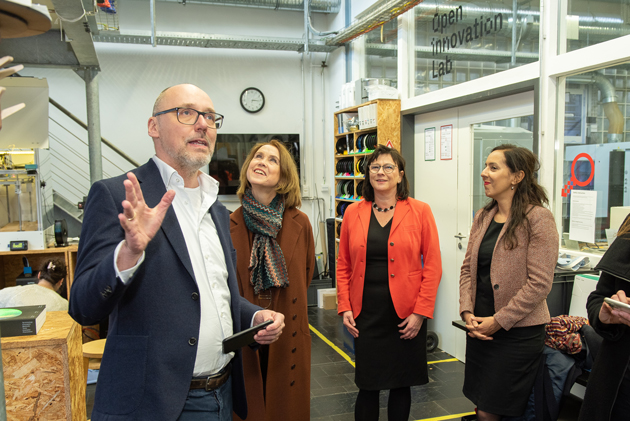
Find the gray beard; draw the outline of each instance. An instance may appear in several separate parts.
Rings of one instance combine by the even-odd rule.
[[[213,148],[208,155],[202,156],[198,156],[196,155],[192,156],[187,153],[180,154],[175,151],[169,149],[164,151],[178,164],[179,168],[190,173],[194,173],[203,167],[208,165],[210,163],[212,155],[214,151],[213,152]]]

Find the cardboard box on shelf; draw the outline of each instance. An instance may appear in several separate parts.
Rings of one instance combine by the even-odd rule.
[[[327,294],[336,294],[336,288],[323,288],[317,290],[317,294],[318,298],[317,303],[318,308],[324,308],[324,295]]]
[[[327,310],[335,309],[337,308],[336,297],[336,293],[325,293],[323,296],[323,308]]]

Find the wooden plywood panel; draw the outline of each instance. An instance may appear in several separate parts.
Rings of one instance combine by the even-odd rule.
[[[71,407],[72,421],[86,421],[86,403],[85,399],[86,393],[86,381],[83,367],[82,340],[81,325],[74,323],[69,336],[68,347],[68,376],[69,388],[71,399]]]
[[[64,377],[64,359],[66,355],[63,344],[56,346],[43,346],[3,350],[3,360],[5,383],[5,390],[7,413],[7,419],[19,421],[32,419],[61,420],[68,420],[70,401]]]
[[[400,100],[378,100],[377,127],[377,133],[378,143],[385,145],[390,141],[395,149],[400,150],[400,141],[401,137],[400,132]]]
[[[5,393],[7,405],[7,419],[19,421],[28,420],[63,420],[82,421],[86,419],[84,375],[82,368],[82,359],[80,326],[70,318],[66,311],[47,312],[45,324],[37,335],[2,338],[2,353],[5,383]]]

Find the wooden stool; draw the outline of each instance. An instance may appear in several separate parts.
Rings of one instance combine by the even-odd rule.
[[[87,383],[87,378],[89,363],[90,358],[96,358],[101,359],[105,348],[106,339],[100,339],[83,344],[83,362],[84,368],[85,380]]]

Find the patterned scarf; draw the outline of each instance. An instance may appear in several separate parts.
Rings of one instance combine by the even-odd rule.
[[[254,288],[255,295],[272,287],[287,287],[289,283],[285,259],[282,251],[276,239],[277,234],[282,227],[282,222],[284,210],[284,200],[280,195],[276,195],[269,206],[262,205],[253,196],[251,189],[247,189],[242,200],[244,220],[247,227],[254,235],[252,250],[249,267],[251,274],[250,281]]]

